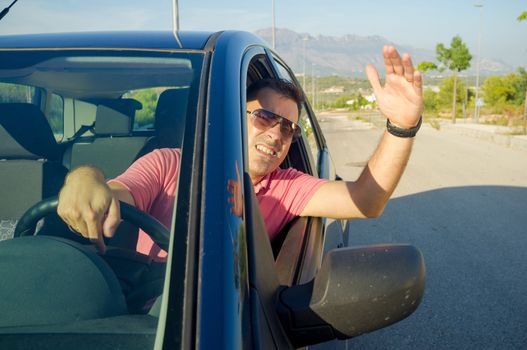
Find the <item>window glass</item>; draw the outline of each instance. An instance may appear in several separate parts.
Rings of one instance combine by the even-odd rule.
[[[0,83],[0,103],[34,103],[35,97],[35,93],[36,89],[34,87],[16,84],[6,83]]]
[[[154,129],[155,112],[156,106],[159,96],[164,89],[165,88],[148,88],[150,89],[135,90],[127,93],[123,95],[123,98],[129,98],[134,99],[140,102],[142,106],[142,108],[136,111],[134,121],[134,130]]]
[[[17,243],[25,240],[13,239],[16,223],[31,206],[42,199],[56,195],[64,180],[65,170],[88,164],[95,166],[109,179],[123,173],[138,156],[148,153],[152,156],[126,174],[134,198],[158,198],[153,205],[143,204],[143,208],[168,228],[176,221],[180,227],[188,221],[189,210],[174,211],[178,206],[175,200],[188,204],[191,191],[178,191],[190,186],[193,157],[183,155],[194,150],[191,136],[185,139],[187,150],[182,149],[183,134],[194,135],[200,81],[204,54],[200,52],[176,52],[87,50],[30,50],[18,51],[0,50],[0,103],[31,103],[43,110],[57,140],[66,140],[55,162],[48,160],[46,172],[34,171],[43,160],[32,161],[36,148],[19,151],[14,142],[0,142],[0,150],[8,155],[0,168],[3,188],[15,190],[1,192],[4,205],[0,207],[0,273],[3,279],[0,285],[0,339],[8,333],[15,344],[38,348],[69,349],[74,342],[89,342],[93,348],[102,348],[110,337],[114,348],[153,348],[159,319],[166,315],[158,311],[163,290],[167,253],[159,250],[146,233],[140,233],[131,225],[120,225],[107,246],[129,249],[126,253],[109,249],[107,254],[95,255],[95,248],[56,219],[43,221],[38,235],[27,237],[27,246],[18,248]],[[39,133],[47,130],[20,125],[20,131],[28,134],[14,141],[21,143],[25,140],[40,142]],[[170,285],[180,285],[184,275],[175,275],[173,271],[185,271],[185,262],[172,269]],[[89,192],[91,181],[84,181],[77,189]],[[32,339],[33,345],[24,343],[28,332],[39,335]],[[24,263],[28,261],[41,261],[36,271]],[[95,121],[94,133],[76,133],[91,127]],[[46,288],[33,288],[45,278]],[[173,148],[166,152],[150,152],[160,148]],[[177,232],[184,242],[186,229]],[[170,310],[171,316],[177,319],[179,311]],[[78,241],[89,248],[85,249],[70,241]],[[137,132],[130,132],[131,119]],[[42,236],[62,238],[42,240]],[[18,159],[31,160],[20,165]]]
[[[136,110],[134,118],[133,129],[135,131],[153,130],[155,128],[154,123],[156,118],[156,112],[158,104],[165,105],[167,104],[166,98],[161,97],[163,94],[176,96],[171,102],[173,109],[172,114],[176,119],[180,116],[185,113],[187,101],[184,97],[182,100],[180,96],[184,96],[189,89],[189,85],[179,85],[181,86],[160,87],[136,90],[129,91],[123,95],[123,99],[132,99],[138,101],[140,104],[140,109]],[[164,107],[162,106],[157,112],[158,113],[162,113]]]
[[[301,110],[300,119],[300,124],[302,128],[307,139],[308,147],[311,154],[312,158],[315,162],[318,158],[319,149],[317,141],[312,127],[311,118],[307,111],[306,104],[304,103]],[[290,72],[280,61],[276,60],[277,66],[279,71],[280,77],[289,81],[296,83],[296,79],[293,78]]]
[[[47,117],[51,128],[52,129],[56,140],[59,141],[63,140],[64,134],[64,102],[61,96],[52,93],[51,97],[49,109]]]
[[[307,112],[306,105],[304,104],[301,112],[300,119],[300,123],[305,135],[307,139],[308,147],[312,157],[313,161],[317,162],[316,161],[318,157],[319,148],[315,137],[310,118]]]

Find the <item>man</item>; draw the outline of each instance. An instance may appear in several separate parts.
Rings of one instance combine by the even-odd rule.
[[[292,169],[283,170],[278,167],[286,156],[298,126],[301,95],[293,86],[276,81],[259,82],[249,88],[247,93],[248,133],[248,170],[258,198],[271,240],[286,223],[296,216],[314,216],[346,219],[376,217],[382,213],[402,174],[409,158],[415,134],[420,126],[423,102],[422,91],[422,79],[420,73],[414,70],[410,57],[406,53],[401,57],[393,46],[384,46],[383,51],[386,74],[385,85],[381,86],[377,70],[371,65],[366,66],[366,72],[375,94],[378,106],[387,120],[387,129],[381,139],[378,146],[358,180],[354,182],[320,180]],[[102,236],[112,236],[120,220],[118,201],[124,201],[152,214],[168,227],[172,213],[180,155],[179,149],[162,149],[154,151],[135,162],[124,174],[106,183],[103,174],[97,169],[90,167],[79,167],[68,175],[59,197],[58,213],[71,228],[95,242],[101,251],[105,249]],[[141,235],[137,247],[139,252],[163,259],[166,253],[157,248],[146,235]]]

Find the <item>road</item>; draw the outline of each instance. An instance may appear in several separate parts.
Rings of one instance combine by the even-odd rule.
[[[425,258],[427,270],[426,292],[420,307],[412,316],[393,326],[351,340],[347,347],[361,349],[527,349],[527,151],[511,149],[490,142],[433,129],[425,125],[418,134],[407,170],[383,215],[378,219],[353,221],[347,243],[351,245],[382,243],[410,243],[420,248]],[[383,129],[365,128],[363,123],[350,121],[343,117],[324,117],[321,122],[339,175],[345,179],[355,179],[373,151]]]

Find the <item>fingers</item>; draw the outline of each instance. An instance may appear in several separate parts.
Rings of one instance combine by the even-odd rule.
[[[385,66],[386,74],[391,74],[395,73],[393,65],[391,61],[390,47],[391,48],[393,49],[394,48],[386,45],[383,48],[383,54]]]
[[[59,215],[73,232],[78,234],[88,239],[97,246],[98,250],[103,253],[107,250],[103,240],[102,233],[102,221],[103,217],[101,215],[90,209],[86,209],[81,212],[70,208],[65,209],[59,206],[57,211]]]
[[[102,231],[105,237],[113,237],[114,233],[121,221],[120,208],[119,202],[115,197],[111,200],[106,217],[102,226]]]
[[[419,94],[422,90],[422,74],[418,71],[414,71],[413,75],[413,79],[414,87]]]
[[[91,220],[86,220],[86,226],[88,234],[88,237],[92,243],[96,245],[97,249],[104,254],[106,250],[106,246],[103,239],[102,232],[102,224],[100,218],[92,217]]]
[[[393,46],[387,45],[383,49],[383,53],[386,70],[386,74],[395,74],[399,76],[403,76],[407,81],[412,82],[414,81],[414,67],[411,59],[409,55],[405,52],[401,57],[397,51]]]
[[[370,82],[376,96],[381,89],[380,79],[377,71],[373,65],[369,64],[366,67],[366,73],[367,77]]]
[[[413,64],[410,57],[407,53],[403,53],[402,60],[404,75],[407,81],[412,82],[414,79],[414,69]]]
[[[404,71],[402,60],[397,51],[393,46],[385,46],[383,49],[384,59],[386,67],[386,73],[392,72],[400,76],[403,75]]]

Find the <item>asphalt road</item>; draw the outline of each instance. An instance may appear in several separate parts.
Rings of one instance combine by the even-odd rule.
[[[440,131],[424,126],[418,135],[408,168],[384,213],[379,219],[353,221],[347,243],[351,245],[382,243],[410,243],[420,248],[425,258],[427,270],[427,282],[425,295],[420,307],[412,316],[390,327],[351,340],[346,348],[367,349],[527,349],[527,151],[517,150],[446,131]],[[373,151],[382,131],[378,129],[365,128],[364,124],[349,121],[344,117],[324,117],[321,122],[339,175],[345,179],[355,179]]]

